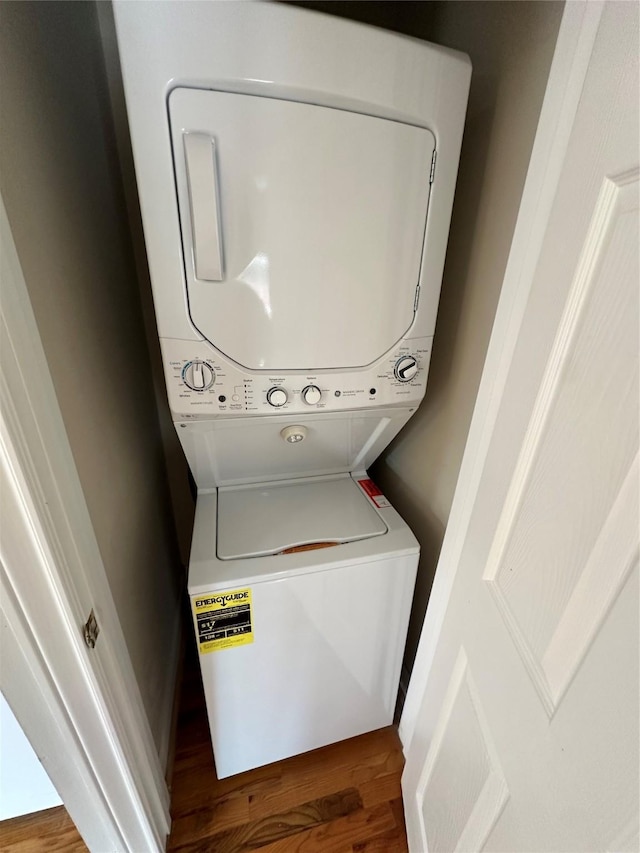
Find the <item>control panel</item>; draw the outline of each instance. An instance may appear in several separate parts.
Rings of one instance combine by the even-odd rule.
[[[195,342],[172,339],[161,340],[171,410],[181,418],[249,414],[302,413],[368,408],[373,405],[418,404],[424,395],[431,351],[432,338],[416,338],[405,341],[373,365],[359,370],[291,371],[276,372],[248,371],[227,360],[205,341]]]

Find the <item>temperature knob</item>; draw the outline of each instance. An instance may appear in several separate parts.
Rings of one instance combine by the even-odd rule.
[[[210,388],[213,384],[215,379],[215,375],[211,367],[205,362],[198,360],[194,360],[186,365],[182,373],[183,380],[188,387],[195,391],[204,391]]]
[[[285,405],[288,399],[287,391],[281,387],[273,387],[267,393],[267,400],[270,405],[274,407],[281,407]]]
[[[395,375],[398,380],[402,382],[408,382],[414,378],[418,371],[418,366],[416,358],[412,356],[403,356],[396,363],[394,370]]]
[[[321,389],[314,385],[307,385],[302,391],[302,397],[305,403],[309,405],[315,405],[319,403],[322,397]]]

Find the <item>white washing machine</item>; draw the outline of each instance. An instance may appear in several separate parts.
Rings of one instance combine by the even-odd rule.
[[[189,585],[217,772],[220,778],[391,724],[392,723],[418,559],[418,544],[407,526],[388,503],[366,493],[357,479],[369,486],[370,479],[340,475],[230,488],[198,495],[190,569]],[[306,548],[308,542],[332,547]]]
[[[217,769],[220,778],[386,725],[392,721],[418,558],[418,542],[365,472],[416,410],[425,390],[470,77],[469,58],[443,48],[289,6],[266,3],[115,3],[115,16],[146,242],[170,408],[198,490],[188,582]]]

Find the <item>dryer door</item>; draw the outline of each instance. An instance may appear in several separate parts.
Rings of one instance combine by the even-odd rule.
[[[194,327],[217,349],[245,368],[277,370],[360,367],[371,363],[401,340],[413,322],[430,188],[429,178],[435,140],[426,129],[343,110],[256,96],[179,88],[170,93],[169,109],[183,241],[188,310]]]

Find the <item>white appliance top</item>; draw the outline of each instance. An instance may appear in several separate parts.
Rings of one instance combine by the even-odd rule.
[[[430,190],[430,170],[436,139],[426,128],[343,110],[275,98],[177,87],[169,96],[169,108],[180,213],[189,314],[193,325],[216,349],[243,367],[256,370],[346,369],[368,365],[388,352],[406,335],[414,319]]]
[[[319,543],[343,543],[382,535],[387,532],[387,526],[362,490],[348,474],[335,478],[314,478],[297,482],[257,484],[251,486],[220,488],[218,494],[217,529],[217,555],[219,559],[228,560],[277,554],[301,546]]]
[[[219,493],[218,489],[198,493],[189,568],[188,590],[190,595],[247,586],[256,583],[284,580],[297,575],[321,572],[343,566],[419,553],[419,544],[410,529],[393,507],[380,500],[377,513],[383,520],[387,529],[383,536],[376,535],[331,547],[232,560],[221,560],[217,554],[217,506]],[[351,475],[353,480],[366,479],[366,472]]]

